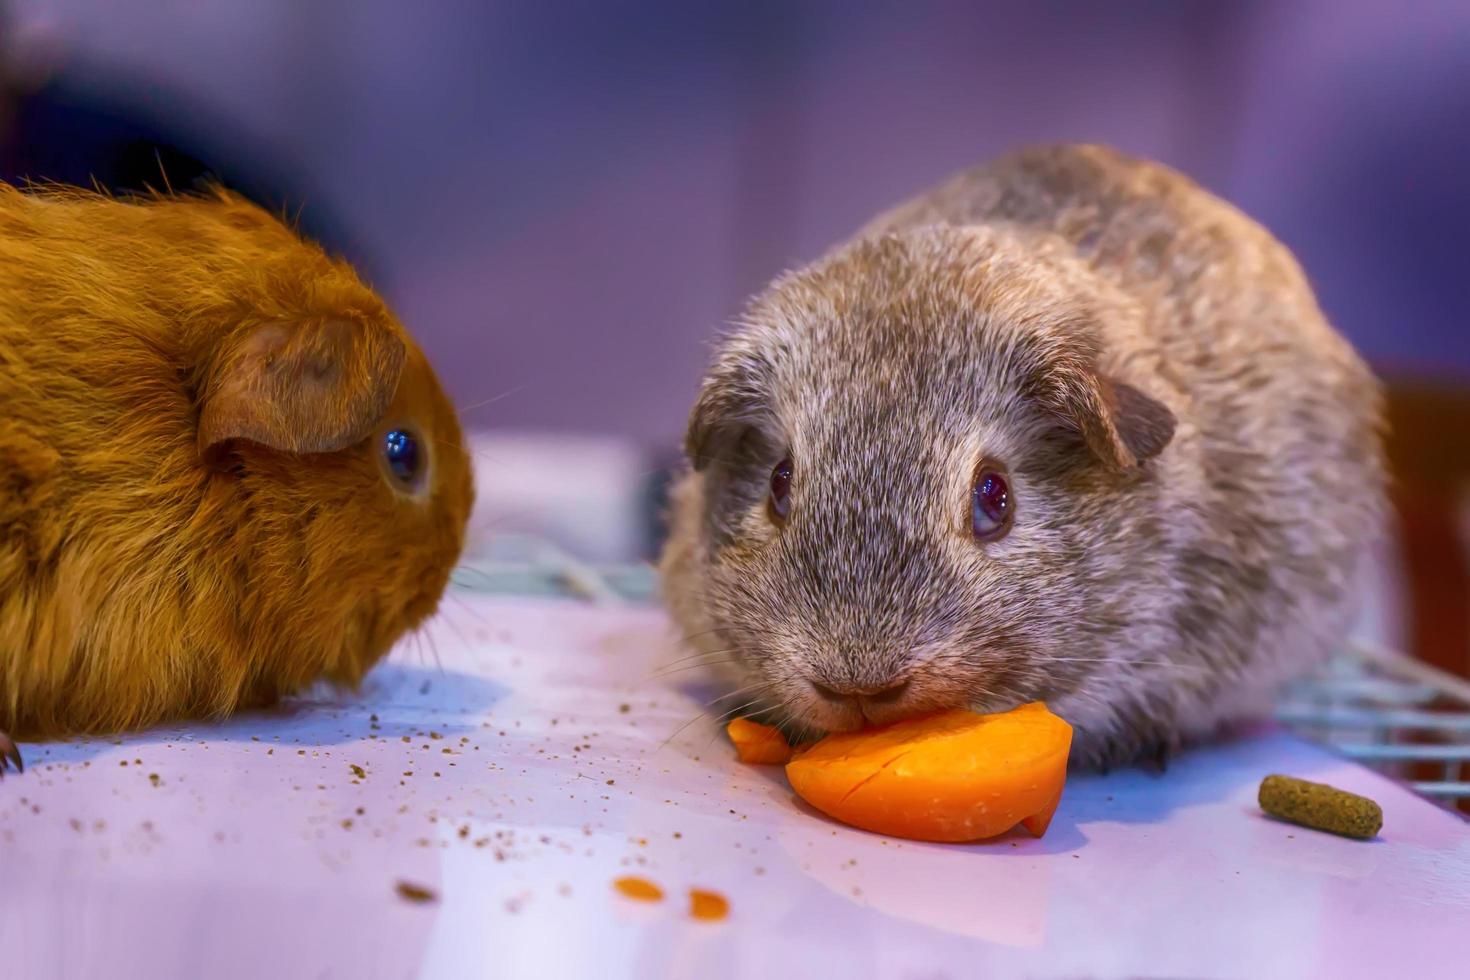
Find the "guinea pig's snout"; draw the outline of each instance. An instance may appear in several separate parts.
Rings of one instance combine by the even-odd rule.
[[[824,726],[832,730],[845,730],[865,725],[897,720],[909,713],[905,708],[913,686],[911,676],[903,676],[879,684],[825,683],[814,680],[808,681],[816,697]]]

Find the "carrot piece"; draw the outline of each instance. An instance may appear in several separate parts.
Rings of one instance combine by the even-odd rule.
[[[1062,795],[1072,735],[1072,727],[1037,701],[1004,713],[985,715],[960,709],[864,731],[828,736],[795,757],[785,768],[793,789],[806,802],[839,821],[864,829],[897,837],[939,842],[966,842],[997,836],[1020,824],[1038,837],[1045,833]]]
[[[624,896],[639,901],[657,902],[663,900],[664,892],[660,887],[652,882],[640,877],[632,876],[625,876],[617,879],[613,882],[614,888]]]
[[[793,757],[791,747],[779,729],[742,718],[736,718],[727,725],[727,733],[734,744],[740,761],[749,764],[766,764],[783,765]]]
[[[729,911],[729,900],[719,893],[703,889],[690,889],[690,913],[693,918],[708,921],[717,921],[727,918]]]

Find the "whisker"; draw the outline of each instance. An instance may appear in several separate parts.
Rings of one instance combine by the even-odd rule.
[[[719,657],[723,657],[738,653],[740,648],[728,648],[719,650],[700,652],[655,665],[655,672],[650,676],[657,676],[658,671]]]
[[[659,750],[666,748],[675,738],[695,723],[704,718],[708,717],[707,710],[701,710],[681,725],[660,744]],[[759,703],[762,699],[758,697],[721,714],[715,719],[716,728],[720,726],[728,717],[755,704]],[[756,685],[749,685],[745,688],[739,689],[735,692],[723,694],[704,705],[705,709],[723,699],[738,697],[751,687]]]
[[[452,601],[467,615],[473,618],[478,625],[489,627],[489,622],[482,613],[456,593],[446,591],[445,595]]]
[[[1146,661],[1112,658],[1068,658],[1048,657],[1041,665],[1047,662],[1074,663],[1109,663],[1124,666],[1138,666],[1159,667],[1186,670],[1209,672],[1209,668],[1197,665],[1185,664],[1163,661]]]
[[[456,637],[462,645],[467,648],[472,646],[470,640],[454,617],[445,616],[440,618],[456,635]]]
[[[775,636],[783,635],[779,630],[753,628],[733,625],[726,625],[712,628],[684,635],[679,641],[683,645],[701,637],[721,632],[740,633],[753,636]]]
[[[726,658],[712,661],[704,661],[683,666],[668,668],[649,675],[647,680],[657,680],[665,678],[674,674],[713,667],[737,664],[741,662],[738,658]]]
[[[462,417],[468,413],[495,403],[520,392],[526,389],[529,385],[521,384],[495,396],[462,408],[457,409],[457,413]]]
[[[703,707],[708,708],[722,701],[734,699],[764,686],[765,686],[765,681],[757,681],[735,689],[731,691],[725,692],[704,703]]]

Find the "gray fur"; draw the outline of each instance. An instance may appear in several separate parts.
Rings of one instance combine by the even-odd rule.
[[[1262,228],[1174,171],[1094,146],[1024,151],[959,176],[882,216],[815,264],[776,279],[721,344],[689,423],[690,468],[677,484],[662,569],[666,600],[682,632],[712,661],[733,660],[734,673],[798,730],[842,730],[956,704],[994,711],[1041,699],[1077,727],[1074,759],[1089,766],[1156,757],[1263,710],[1278,682],[1325,656],[1347,628],[1356,567],[1381,525],[1384,495],[1380,391],[1369,370],[1324,319],[1294,258]],[[969,488],[980,459],[994,460],[1010,475],[1015,524],[1002,540],[979,545],[969,531]],[[765,503],[770,470],[787,451],[795,462],[788,521],[773,523]],[[909,686],[890,701],[831,701],[808,682],[842,690],[880,689],[902,678]]]

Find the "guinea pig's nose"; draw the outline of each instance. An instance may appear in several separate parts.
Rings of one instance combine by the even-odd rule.
[[[825,699],[839,701],[856,699],[872,704],[889,704],[901,698],[910,685],[910,678],[902,678],[884,685],[874,685],[866,686],[851,684],[831,686],[814,681],[810,682],[815,691]]]

